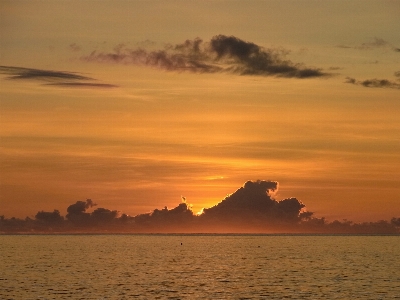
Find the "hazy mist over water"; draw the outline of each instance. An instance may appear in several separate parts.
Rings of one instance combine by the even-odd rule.
[[[248,235],[2,235],[0,239],[0,299],[281,299],[285,298],[300,299],[400,299],[400,254],[399,250],[400,240],[398,236]]]

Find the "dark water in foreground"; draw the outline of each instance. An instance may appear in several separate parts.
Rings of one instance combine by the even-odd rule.
[[[204,235],[39,235],[23,236],[0,236],[0,299],[282,299],[286,298],[299,299],[400,299],[400,236],[294,236]]]

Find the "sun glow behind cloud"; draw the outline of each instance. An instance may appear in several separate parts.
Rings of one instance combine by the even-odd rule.
[[[391,211],[398,200],[399,140],[398,61],[398,16],[392,2],[378,3],[368,0],[361,7],[352,2],[340,4],[304,2],[298,6],[293,2],[271,2],[255,1],[250,5],[239,2],[187,3],[172,1],[121,2],[117,5],[104,1],[94,6],[91,2],[59,1],[52,3],[37,1],[18,3],[6,2],[1,9],[2,45],[1,64],[14,72],[28,71],[29,78],[9,79],[10,73],[1,75],[1,161],[2,172],[1,203],[6,215],[24,216],[32,214],[32,203],[43,202],[42,209],[52,210],[56,200],[62,208],[73,200],[88,198],[130,214],[137,214],[165,205],[174,206],[182,193],[194,206],[194,211],[211,206],[249,179],[268,179],[282,182],[281,197],[297,196],[318,214],[353,220],[392,217]],[[141,58],[151,63],[127,63],[125,56],[140,48],[144,49]],[[302,79],[297,77],[304,68],[315,71],[313,75],[331,75]],[[193,59],[193,41],[203,39],[201,53]],[[101,57],[118,57],[119,62],[101,61]],[[211,52],[206,46],[219,41]],[[237,49],[249,50],[243,56]],[[176,62],[168,69],[167,61]],[[382,21],[370,23],[378,17]]]
[[[51,181],[52,188],[47,190],[47,195],[62,194],[60,201],[66,203],[82,194],[106,204],[110,201],[118,202],[113,207],[133,215],[156,207],[173,206],[182,193],[194,204],[193,211],[212,206],[244,180],[262,178],[278,178],[288,186],[279,192],[286,197],[299,195],[324,212],[321,201],[326,189],[336,188],[352,191],[354,197],[364,190],[369,178],[379,179],[383,153],[398,160],[391,138],[396,131],[397,122],[390,106],[397,107],[393,101],[389,107],[371,110],[367,94],[359,96],[365,100],[363,106],[347,103],[339,91],[321,99],[319,95],[329,84],[322,80],[301,84],[270,78],[255,81],[251,78],[238,78],[232,75],[160,74],[154,70],[147,70],[148,74],[155,74],[160,80],[156,89],[151,89],[151,81],[125,83],[123,71],[120,79],[112,78],[113,82],[125,87],[103,93],[67,90],[63,95],[53,88],[37,87],[34,92],[20,98],[26,105],[16,106],[11,94],[3,104],[3,168],[9,175],[5,181],[4,197],[18,194],[13,186],[19,180],[34,197],[41,197],[41,193]],[[381,130],[381,123],[369,123],[375,118],[380,122],[380,113],[386,113],[385,130]],[[396,172],[394,165],[387,164],[386,170]],[[179,79],[186,79],[177,87],[175,81]],[[365,170],[359,167],[367,162],[369,167]],[[387,130],[389,123],[394,127],[392,132]],[[111,79],[100,75],[105,83]],[[137,101],[123,95],[139,97]],[[222,79],[216,85],[215,78]],[[343,195],[338,201],[346,201]],[[24,202],[22,193],[19,201]],[[147,100],[141,102],[141,95]],[[312,89],[304,88],[312,84]],[[131,206],[132,198],[136,203]]]

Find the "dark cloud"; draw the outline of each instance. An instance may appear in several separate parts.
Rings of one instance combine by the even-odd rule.
[[[303,203],[295,198],[289,198],[278,201],[272,198],[278,188],[278,181],[247,181],[243,186],[216,205],[205,209],[200,216],[196,216],[186,202],[186,198],[174,208],[170,209],[166,207],[132,217],[114,210],[99,207],[89,214],[88,209],[96,205],[92,200],[78,201],[67,208],[66,220],[61,216],[58,210],[51,212],[39,211],[33,219],[27,218],[23,220],[15,218],[6,219],[4,216],[0,216],[0,233],[29,233],[52,232],[80,232],[84,233],[99,232],[162,233],[202,233],[231,232],[254,233],[259,232],[306,233],[371,233],[400,234],[400,217],[395,217],[388,221],[356,223],[347,220],[328,222],[323,218],[315,218],[313,212],[306,211]]]
[[[108,209],[102,208],[96,208],[91,214],[91,219],[96,222],[101,223],[105,223],[113,221],[118,215],[118,211],[114,210],[113,211]]]
[[[357,80],[355,78],[347,77],[346,76],[346,80],[345,83],[356,84],[357,84]]]
[[[400,89],[400,84],[396,82],[385,79],[369,79],[361,81],[359,81],[354,78],[347,77],[345,82],[347,83],[364,86],[364,87],[377,88],[389,88]]]
[[[0,66],[0,71],[1,73],[9,75],[7,78],[10,79],[29,79],[50,80],[55,79],[78,80],[92,80],[93,78],[88,77],[76,74],[77,73],[57,71],[47,70],[35,69],[18,67],[4,66]]]
[[[75,214],[84,213],[87,209],[97,205],[90,199],[85,200],[87,201],[78,201],[74,204],[70,205],[67,209],[68,214]]]
[[[69,206],[68,205],[66,218],[71,222],[81,224],[89,222],[90,216],[90,214],[85,212],[87,209],[92,207],[96,205],[91,199],[87,199],[86,201],[78,201],[74,204],[73,204]]]
[[[176,207],[172,209],[165,207],[162,209],[155,209],[152,213],[142,214],[131,218],[137,230],[147,232],[161,232],[180,231],[184,232],[188,229],[193,230],[194,221],[196,217],[188,204],[182,202]]]
[[[8,66],[0,66],[0,74],[5,74],[7,79],[12,80],[37,80],[43,82],[44,85],[57,86],[79,87],[104,88],[108,88],[117,87],[114,85],[95,82],[95,79],[90,77],[85,76],[72,72],[65,72],[61,71],[47,70],[27,68]]]
[[[300,221],[300,211],[306,206],[295,198],[290,198],[279,201],[274,200],[270,194],[278,189],[278,183],[273,181],[255,181],[257,182],[247,181],[245,185],[216,205],[208,209],[204,209],[202,217],[206,219],[208,218],[226,221],[246,220],[254,222],[257,218],[261,222],[273,223],[277,221],[281,222],[286,221],[291,223]]]
[[[125,64],[134,64],[150,66],[172,71],[188,71],[202,73],[226,72],[247,75],[275,76],[301,78],[316,77],[327,75],[319,69],[313,68],[308,68],[285,59],[285,55],[289,52],[281,49],[266,49],[254,43],[245,41],[233,36],[218,35],[213,37],[210,41],[206,42],[199,38],[192,40],[186,40],[184,43],[175,45],[167,45],[163,50],[149,51],[143,48],[131,49],[122,44],[116,46],[112,52],[103,52],[93,51],[91,54],[81,57],[83,61],[104,63],[102,62]]]
[[[400,227],[400,216],[399,218],[395,218],[395,217],[391,219],[391,223],[396,226],[399,227]]]
[[[396,88],[400,88],[400,84],[390,81],[386,79],[369,79],[361,82],[362,85],[366,87],[381,87]]]
[[[36,214],[35,219],[46,223],[59,223],[63,221],[65,219],[59,214],[61,213],[57,210],[52,211],[54,212],[50,212],[40,211]]]
[[[82,60],[90,62],[111,63],[144,65],[159,68],[171,71],[187,71],[203,73],[204,72],[211,73],[221,71],[222,68],[214,64],[202,60],[202,58],[197,57],[190,52],[189,46],[190,42],[186,43],[187,44],[178,45],[174,48],[168,45],[166,50],[148,51],[142,48],[134,49],[125,48],[125,45],[119,45],[115,47],[113,52],[109,53],[106,53],[94,51],[89,55],[81,58]]]
[[[231,63],[230,70],[245,75],[274,75],[286,77],[295,77],[300,78],[324,76],[320,69],[304,68],[300,64],[295,64],[288,60],[283,60],[285,53],[277,50],[265,49],[253,43],[244,41],[232,36],[231,37],[220,35],[213,37],[210,43],[211,52],[216,53],[218,60],[226,63],[235,62]]]

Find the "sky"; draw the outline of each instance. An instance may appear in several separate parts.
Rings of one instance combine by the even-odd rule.
[[[156,208],[173,207],[184,197],[195,212],[215,205],[249,180],[268,180],[280,182],[274,195],[278,200],[296,196],[316,216],[332,220],[375,221],[400,216],[400,27],[400,3],[396,1],[173,1],[14,1],[0,0],[0,214],[9,217],[35,216],[38,211],[59,209],[64,216],[69,203],[90,199],[102,206],[133,215],[149,212]]]

